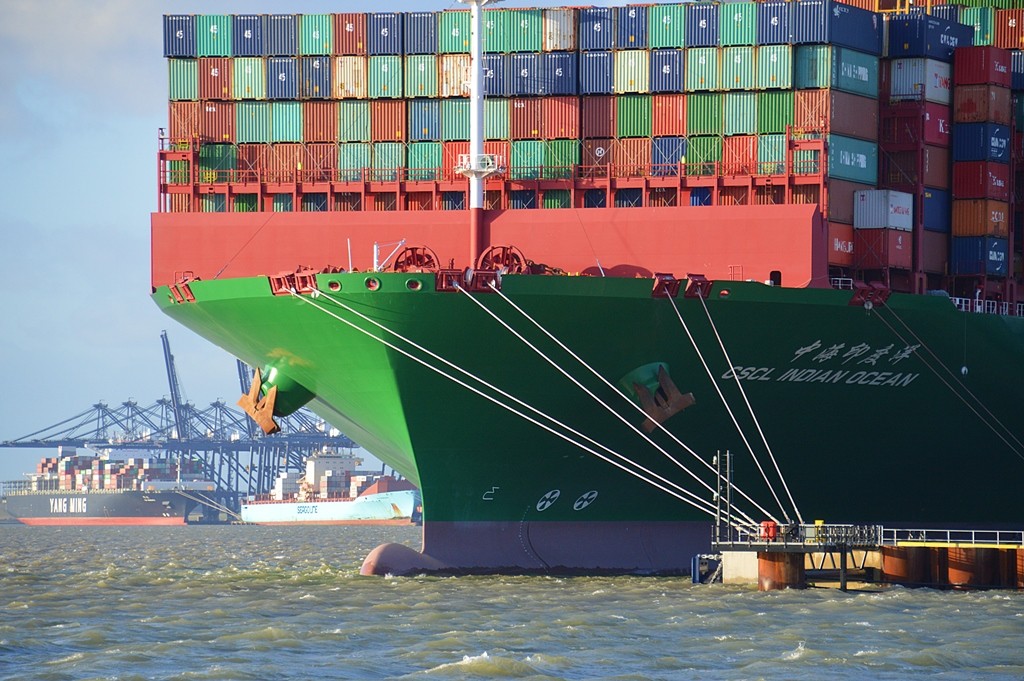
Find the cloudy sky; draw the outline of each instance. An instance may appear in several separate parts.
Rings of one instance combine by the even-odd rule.
[[[4,0],[0,28],[0,172],[0,441],[17,439],[80,413],[101,401],[113,406],[132,399],[145,406],[169,394],[159,334],[166,328],[186,398],[202,408],[218,398],[233,402],[238,392],[234,358],[166,319],[149,298],[149,221],[156,204],[157,129],[167,125],[167,69],[162,53],[162,15],[178,13],[307,13],[361,11],[429,11],[465,6],[453,0],[394,0],[382,4],[342,0],[158,2],[154,0]],[[53,452],[0,449],[0,480],[14,479]],[[508,0],[503,6],[558,6],[568,2]],[[622,4],[596,1],[592,5]]]

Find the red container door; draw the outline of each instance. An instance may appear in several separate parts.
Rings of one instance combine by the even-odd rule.
[[[305,101],[303,105],[303,139],[307,142],[336,142],[338,138],[339,126],[339,116],[338,103],[334,101]]]
[[[599,139],[615,137],[617,130],[617,105],[614,96],[582,97],[582,130],[584,139]]]
[[[753,175],[757,173],[758,150],[757,136],[751,135],[728,136],[723,139],[722,170],[724,175]]]
[[[370,105],[371,127],[371,142],[401,142],[406,140],[406,100],[371,100]]]
[[[269,145],[263,144],[239,144],[237,152],[237,165],[239,182],[250,183],[261,181],[261,174],[265,166],[264,157],[269,148]]]
[[[304,159],[303,145],[296,143],[279,143],[270,146],[264,156],[267,182],[293,184],[298,180],[298,171]]]
[[[333,143],[316,143],[305,145],[305,160],[302,167],[302,180],[308,182],[328,182],[333,180],[338,163],[338,146]]]
[[[564,96],[566,97],[546,97],[541,100],[541,120],[542,138],[547,139],[578,139],[580,123],[580,106],[578,97]]]
[[[949,235],[944,233],[922,230],[918,236],[922,241],[920,266],[922,270],[929,273],[942,274],[946,273],[949,253]]]
[[[458,163],[460,155],[469,154],[469,141],[451,141],[442,143],[442,177],[447,180],[463,180],[462,176],[455,175],[453,170]],[[510,142],[501,140],[484,141],[484,153],[500,157],[500,162],[507,167],[510,161],[511,147]]]
[[[957,48],[955,52],[954,67],[954,81],[957,86],[963,85],[990,84],[1010,88],[1012,80],[1011,63],[1011,55],[1008,50],[990,46],[969,46]]]
[[[686,96],[681,94],[652,95],[652,133],[653,137],[670,136],[686,136]]]
[[[1011,110],[1011,92],[1009,88],[992,85],[958,85],[954,89],[954,121],[958,123],[993,122],[1006,125],[1010,123]]]
[[[996,10],[995,17],[995,39],[993,43],[995,47],[1007,49],[1024,49],[1024,10],[1018,9]]]
[[[199,117],[199,103],[194,101],[171,101],[169,105],[169,139],[173,142],[188,142],[199,137],[200,122]]]
[[[912,233],[899,230],[883,229],[873,229],[869,230],[855,230],[854,237],[854,256],[855,268],[863,270],[888,269],[910,269],[912,265]]]
[[[850,268],[854,263],[854,230],[852,225],[829,220],[828,225],[828,233],[829,247],[828,264]]]
[[[224,57],[207,57],[198,59],[198,95],[201,100],[233,100],[233,88],[232,73],[233,59]]]
[[[510,123],[510,135],[513,140],[537,139],[541,137],[541,98],[514,98],[509,101]]]
[[[878,100],[830,89],[798,90],[794,92],[794,126],[808,132],[832,133],[872,141],[878,141]]]
[[[336,54],[341,55],[361,56],[367,54],[366,27],[366,15],[362,13],[340,13],[335,15],[334,38],[334,49]]]
[[[999,201],[1009,201],[1010,188],[1009,165],[991,162],[958,162],[953,164],[953,195],[959,199],[975,199],[990,198]]]
[[[584,172],[593,176],[605,176],[604,166],[615,163],[617,141],[611,138],[593,139],[584,141],[582,151],[582,164],[585,168]]]
[[[615,177],[639,177],[649,175],[651,163],[651,138],[628,138],[618,140],[618,147],[615,158]]]
[[[199,135],[201,141],[212,143],[231,143],[235,141],[235,105],[231,102],[204,101],[199,103]]]

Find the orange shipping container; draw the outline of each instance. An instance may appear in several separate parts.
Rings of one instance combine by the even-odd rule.
[[[852,225],[829,220],[828,225],[828,233],[829,247],[828,264],[837,266],[850,267],[854,265],[854,229]]]
[[[579,97],[566,96],[568,97],[546,97],[541,100],[541,136],[545,139],[579,139],[580,113]]]
[[[727,175],[752,175],[757,173],[758,154],[757,135],[736,135],[723,138],[722,167],[722,174]]]
[[[370,105],[371,131],[371,141],[378,142],[403,142],[406,138],[406,100],[371,100]]]
[[[615,97],[611,96],[582,97],[582,132],[585,139],[598,139],[611,138],[616,134],[617,124],[616,118],[617,114],[617,105]]]
[[[878,100],[833,89],[818,89],[816,90],[795,90],[794,95],[794,126],[805,131],[837,134],[869,141],[878,141]]]
[[[957,236],[993,236],[1007,238],[1009,225],[1009,203],[987,199],[957,199],[952,202],[952,235]]]
[[[1011,111],[1011,92],[1009,88],[992,85],[959,85],[954,88],[953,96],[954,102],[953,106],[954,121],[958,123],[993,122],[1006,125],[1010,123]]]
[[[686,96],[682,94],[661,94],[652,96],[652,133],[653,137],[668,136],[686,136]]]
[[[198,59],[198,95],[201,100],[233,100],[233,90],[232,71],[233,59],[224,57],[206,57]]]
[[[993,44],[997,47],[1008,49],[1024,49],[1024,9],[1005,9],[995,11],[995,39]]]
[[[613,160],[615,167],[615,177],[645,176],[650,174],[651,156],[651,138],[627,138],[618,140],[617,147]]]
[[[514,140],[536,139],[541,137],[542,112],[541,107],[541,98],[514,98],[509,101],[510,127],[510,138]]]
[[[169,105],[169,138],[172,143],[177,143],[183,141],[190,141],[199,136],[199,103],[194,101],[171,101]]]
[[[280,143],[269,145],[263,159],[265,166],[265,175],[268,181],[274,183],[295,183],[298,179],[297,171],[301,169],[304,155],[303,145],[295,143]]]
[[[460,155],[469,153],[469,141],[454,141],[452,142],[444,142],[442,148],[442,176],[446,179],[462,179],[454,175],[453,168],[457,165]],[[499,156],[503,164],[507,167],[510,161],[511,146],[508,141],[495,140],[484,142],[484,153]]]
[[[202,142],[221,143],[235,142],[235,106],[233,102],[224,102],[204,101],[199,103],[198,113],[199,123],[199,137]]]
[[[338,164],[338,146],[332,143],[305,144],[305,158],[302,168],[302,180],[308,182],[328,182],[334,179],[334,171]]]
[[[338,103],[334,101],[307,101],[302,103],[303,111],[303,141],[308,142],[337,142],[339,127],[339,118]]]
[[[859,191],[874,189],[875,186],[842,180],[829,179],[826,188],[826,208],[825,212],[827,218],[841,223],[852,224],[854,220],[854,195]]]
[[[339,13],[334,15],[334,50],[337,55],[367,55],[366,25],[366,15],[362,13]]]

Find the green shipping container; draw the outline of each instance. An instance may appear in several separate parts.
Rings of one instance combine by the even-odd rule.
[[[256,212],[258,207],[258,194],[240,194],[235,196],[234,201],[234,212]]]
[[[441,140],[446,141],[468,141],[470,136],[470,111],[469,100],[464,98],[450,98],[441,101]]]
[[[554,190],[547,190],[543,192],[542,207],[546,209],[559,209],[571,207],[571,196],[569,190],[560,189]]]
[[[271,104],[267,102],[238,102],[235,106],[235,114],[236,118],[235,127],[236,142],[240,144],[251,143],[269,143],[271,139]]]
[[[371,181],[396,181],[404,171],[405,165],[405,151],[404,144],[396,142],[379,142],[373,143]]]
[[[668,5],[653,5],[648,7],[648,42],[651,49],[664,48],[684,48],[686,4],[670,4]]]
[[[237,167],[237,147],[232,144],[205,144],[200,146],[199,153],[199,182],[205,184],[230,182],[233,178],[233,172]]]
[[[470,53],[470,37],[471,33],[470,12],[465,10],[461,11],[446,10],[439,13],[438,37],[439,53],[445,54],[460,53]]]
[[[710,91],[720,90],[719,48],[709,47],[705,48],[687,48],[684,60],[686,73],[685,85],[687,92]]]
[[[782,89],[787,90],[793,88],[793,48],[789,45],[765,45],[755,48],[755,59],[757,71],[756,86],[757,90],[774,89]]]
[[[197,54],[200,57],[220,56],[225,57],[232,56],[232,17],[228,15],[219,15],[195,15]]]
[[[794,125],[795,115],[795,101],[793,91],[789,90],[782,91],[757,92],[757,134],[785,133],[788,126]]]
[[[960,18],[961,23],[974,28],[973,46],[991,46],[994,40],[995,9],[991,7],[973,7],[962,10]]]
[[[717,164],[721,163],[723,142],[722,136],[689,136],[687,140],[687,150],[685,158],[685,171],[688,176],[712,176],[717,174]]]
[[[832,134],[826,137],[828,152],[828,163],[827,174],[829,178],[841,179],[871,185],[877,185],[878,148],[876,143]],[[794,174],[814,173],[818,171],[819,155],[816,151],[795,151],[794,156]]]
[[[406,165],[408,169],[407,176],[410,181],[432,181],[441,179],[443,159],[443,145],[438,142],[414,142],[407,145],[407,158]]]
[[[403,97],[402,57],[390,55],[369,56],[368,63],[368,93],[370,99],[393,98],[399,98]]]
[[[278,193],[280,194],[274,194],[272,200],[272,212],[292,212],[293,208],[293,196],[290,194]]]
[[[200,204],[201,212],[208,213],[213,213],[226,212],[227,208],[226,194],[208,194],[200,195]]]
[[[719,44],[723,46],[752,46],[756,44],[757,6],[754,2],[730,2],[719,4]]]
[[[724,135],[751,135],[757,132],[757,93],[751,92],[741,93],[724,93],[724,118],[723,131]]]
[[[510,18],[507,11],[502,9],[485,9],[482,18],[482,47],[485,52],[492,53],[506,53],[511,52],[510,45]]]
[[[575,167],[580,164],[581,152],[579,140],[554,140],[546,142],[544,170],[543,175],[544,179],[564,179],[571,178]]]
[[[879,57],[840,47],[825,45],[802,45],[797,47],[795,55],[795,89],[813,89],[832,88],[877,99],[879,88],[878,70],[879,66]]]
[[[179,185],[191,183],[190,171],[189,167],[190,161],[170,161],[168,170],[167,181],[170,184],[175,184]]]
[[[303,142],[303,118],[302,103],[297,101],[271,102],[271,142]]]
[[[754,47],[728,47],[723,49],[721,55],[722,69],[721,87],[725,90],[749,90],[755,87],[755,70]]]
[[[686,129],[688,135],[713,135],[720,136],[723,131],[722,95],[718,93],[699,93],[687,95],[686,104]]]
[[[169,74],[169,99],[174,101],[198,100],[198,63],[196,59],[187,59],[169,58],[168,62]]]
[[[787,143],[785,134],[763,134],[758,136],[758,174],[786,174],[785,168]]]
[[[489,140],[504,140],[510,138],[510,116],[508,99],[499,99],[485,99],[484,106],[484,128],[485,138]]]
[[[321,55],[327,56],[333,54],[333,16],[329,14],[304,14],[299,17],[299,44],[300,54],[316,56]]]
[[[507,26],[509,33],[509,52],[541,52],[543,48],[543,21],[542,10],[538,9],[506,9],[507,19]]]
[[[359,181],[364,179],[364,170],[369,168],[371,164],[371,145],[367,143],[343,143],[338,145],[339,150],[338,167],[339,179],[345,181]]]
[[[511,144],[511,164],[509,170],[509,179],[539,179],[541,175],[541,170],[545,163],[545,142],[538,140],[513,140]]]
[[[252,99],[261,100],[266,99],[266,82],[264,64],[264,60],[260,58],[245,57],[233,59],[233,97],[237,100]]]
[[[410,55],[405,57],[405,97],[410,98],[422,97],[427,98],[436,98],[438,93],[438,68],[436,55]]]
[[[616,136],[621,138],[652,137],[652,99],[650,95],[621,95],[616,98],[617,110],[616,121],[617,129]]]
[[[344,100],[339,102],[339,127],[338,142],[370,142],[371,135],[370,102],[366,100]]]

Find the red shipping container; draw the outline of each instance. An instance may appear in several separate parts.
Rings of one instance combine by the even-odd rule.
[[[656,137],[667,136],[686,136],[686,96],[682,94],[661,94],[652,96],[652,136]]]
[[[270,146],[266,144],[240,144],[237,148],[237,165],[239,182],[255,182],[261,180],[261,174],[264,168],[264,157]]]
[[[169,105],[169,123],[168,138],[173,143],[190,142],[194,139],[199,137],[199,103],[194,101],[171,101]]]
[[[541,100],[541,131],[543,139],[579,139],[580,111],[579,97],[568,97],[546,97]]]
[[[199,137],[201,141],[206,142],[224,143],[235,141],[235,105],[231,102],[204,101],[199,103],[198,111],[199,123]]]
[[[949,234],[939,231],[931,231],[927,229],[923,229],[918,233],[918,237],[921,241],[921,269],[934,274],[946,274],[946,264],[949,260]]]
[[[334,171],[338,165],[338,148],[336,143],[315,143],[305,145],[305,158],[303,163],[301,179],[306,182],[328,182],[334,179]]]
[[[617,103],[613,96],[582,97],[582,131],[584,139],[598,139],[615,137],[617,130]]]
[[[959,199],[976,199],[989,198],[1001,201],[1009,201],[1010,193],[1010,179],[1009,166],[1005,164],[992,162],[955,162],[953,166],[953,197]]]
[[[514,140],[537,139],[541,137],[541,98],[514,98],[509,101],[509,110],[510,122],[509,126],[510,138]]]
[[[650,174],[651,158],[651,138],[627,138],[618,140],[613,162],[615,166],[614,173],[615,177],[628,177],[645,176]]]
[[[995,25],[994,29],[995,37],[993,43],[995,47],[1007,49],[1024,49],[1024,10],[1018,9],[1004,9],[995,11]]]
[[[828,220],[828,264],[846,267],[852,267],[854,263],[854,229],[852,225]]]
[[[617,140],[610,138],[596,139],[585,140],[583,144],[581,157],[583,166],[592,168],[604,166],[615,163],[616,156]]]
[[[1011,118],[1011,92],[1009,88],[995,85],[958,85],[954,88],[953,99],[954,121],[958,123],[991,122],[1008,125]]]
[[[807,132],[831,133],[871,141],[878,141],[878,103],[875,99],[856,95],[833,89],[819,89],[815,90],[795,90],[794,95],[794,126]]]
[[[339,110],[337,101],[307,101],[302,103],[303,113],[303,139],[307,142],[337,142],[339,129]]]
[[[738,135],[723,138],[722,171],[723,175],[752,175],[757,174],[758,155],[757,135]]]
[[[445,179],[460,179],[461,177],[454,174],[453,169],[458,163],[460,155],[469,153],[469,141],[464,141],[443,142],[442,151],[442,174]],[[484,142],[484,153],[499,156],[501,163],[508,167],[511,153],[511,145],[509,141],[495,140]]]
[[[891,268],[900,269],[910,269],[912,265],[912,233],[900,230],[882,229],[875,230],[855,230],[854,237],[854,265],[856,269],[865,270],[887,269]]]
[[[206,57],[198,59],[198,95],[200,100],[233,100],[233,86],[232,73],[233,59],[224,57]]]
[[[827,219],[853,225],[854,220],[854,198],[857,192],[876,188],[871,185],[836,179],[829,177],[826,187],[826,207],[823,211]]]
[[[362,13],[340,13],[334,15],[334,54],[340,55],[361,56],[367,55],[366,15]]]
[[[371,131],[371,142],[403,142],[406,138],[406,100],[371,100],[370,105]]]
[[[880,167],[879,178],[879,187],[889,188],[916,193],[920,187],[926,186],[941,189],[950,189],[950,149],[931,145],[924,145],[920,150],[902,151],[893,151],[881,148],[879,152]]]
[[[303,145],[295,143],[279,143],[277,144],[269,145],[263,157],[266,178],[268,182],[277,183],[294,183],[298,181],[298,171],[301,167],[304,159]]]
[[[990,46],[970,46],[956,49],[954,63],[954,81],[957,85],[992,84],[1010,88],[1012,79],[1011,62],[1011,53],[1007,50]]]
[[[883,104],[880,109],[881,124],[879,142],[883,144],[908,145],[926,144],[944,147],[949,147],[951,143],[952,113],[950,106],[934,102],[918,101]]]

